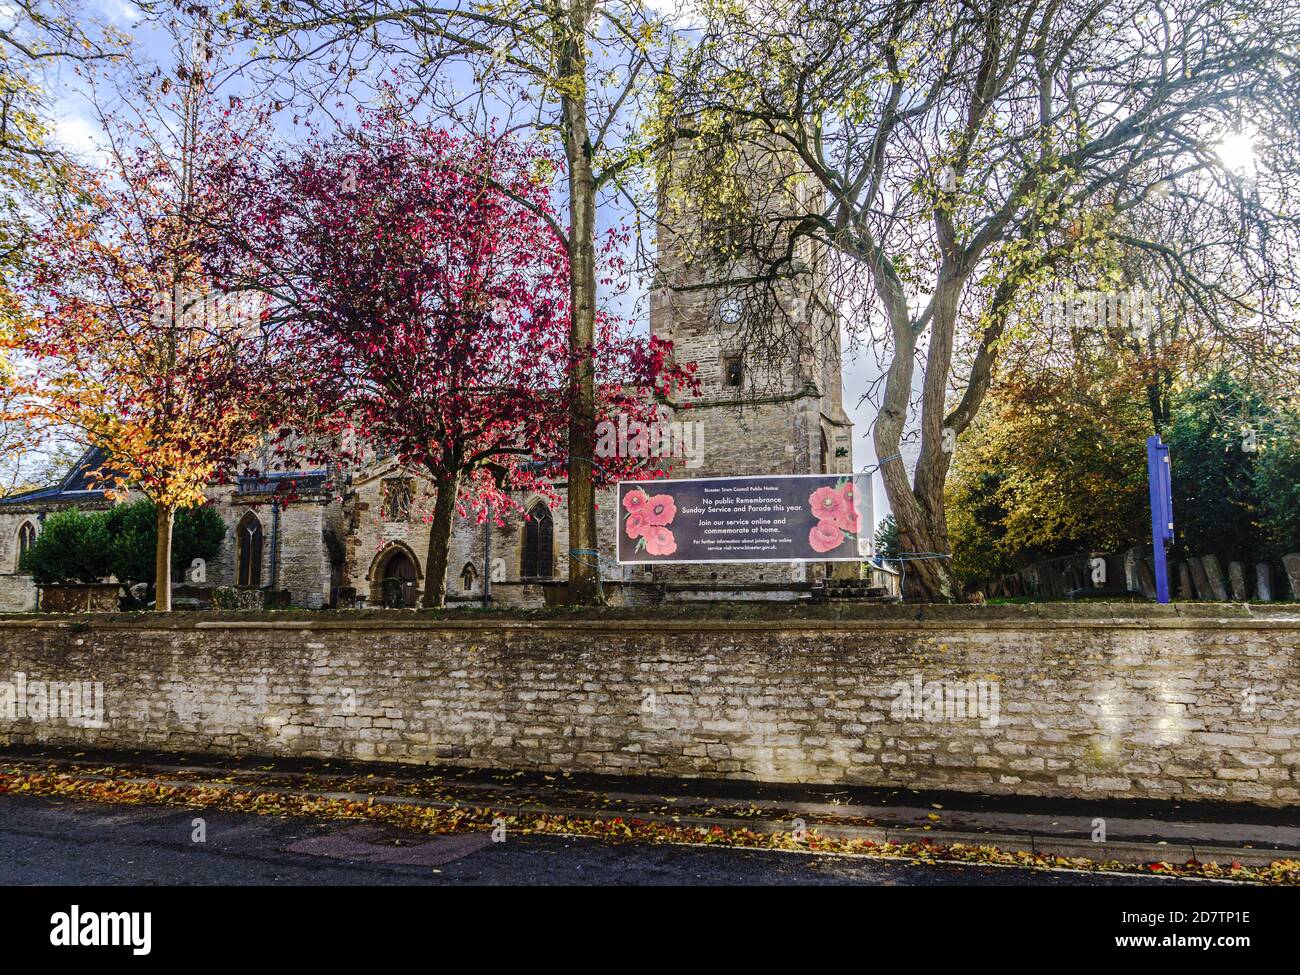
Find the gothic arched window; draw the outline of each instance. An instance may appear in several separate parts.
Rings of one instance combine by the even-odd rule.
[[[521,577],[526,579],[549,578],[553,575],[554,569],[553,534],[553,520],[549,507],[538,501],[528,510],[523,532]]]
[[[23,557],[35,542],[37,533],[34,525],[30,521],[26,521],[19,527],[17,538],[17,553],[15,565],[15,569],[21,571]]]
[[[478,574],[476,569],[470,562],[466,562],[462,568],[460,575],[463,591],[467,593],[473,590]]]
[[[237,585],[249,587],[260,587],[263,555],[263,530],[259,519],[250,511],[241,519],[236,530],[237,570]]]

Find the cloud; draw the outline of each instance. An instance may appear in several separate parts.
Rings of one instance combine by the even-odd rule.
[[[140,19],[141,14],[138,8],[128,0],[100,0],[98,6],[104,14],[114,21],[133,23]]]
[[[74,111],[65,111],[53,120],[53,139],[64,149],[73,155],[85,161],[102,164],[108,160],[109,154],[105,138],[98,125],[88,120],[82,115]]]

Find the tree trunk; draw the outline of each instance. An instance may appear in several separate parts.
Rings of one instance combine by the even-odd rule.
[[[903,598],[909,602],[951,602],[960,592],[952,569],[943,498],[949,455],[943,430],[947,367],[945,356],[951,357],[951,334],[945,339],[943,331],[952,327],[956,309],[954,291],[951,306],[940,300],[932,328],[941,334],[932,335],[922,400],[922,448],[913,483],[909,485],[906,468],[899,454],[912,391],[917,336],[902,302],[894,302],[891,313],[894,347],[873,439],[886,492],[898,528],[903,574]]]
[[[575,605],[603,604],[596,531],[594,470],[595,420],[595,370],[594,357],[596,298],[596,192],[587,112],[585,35],[591,14],[590,3],[573,3],[562,44],[562,75],[569,80],[562,102],[566,156],[569,176],[571,303],[570,349],[577,374],[572,378],[569,433],[568,498],[568,603]]]
[[[157,504],[155,575],[155,611],[160,612],[171,612],[172,574],[172,540],[175,509]]]
[[[421,605],[426,608],[441,608],[445,606],[447,586],[446,578],[451,535],[458,496],[460,476],[458,471],[450,476],[435,480],[436,496],[433,517],[430,529],[425,569],[425,586]]]

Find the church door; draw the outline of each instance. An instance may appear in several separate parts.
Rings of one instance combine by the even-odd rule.
[[[417,602],[417,572],[412,560],[403,551],[397,551],[385,563],[383,574],[384,583],[383,587],[385,608],[414,607]]]

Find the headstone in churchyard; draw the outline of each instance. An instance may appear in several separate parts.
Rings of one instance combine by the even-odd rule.
[[[1228,564],[1228,574],[1233,600],[1241,602],[1248,601],[1249,597],[1249,592],[1243,565],[1239,562],[1233,561]]]
[[[1204,563],[1199,558],[1192,556],[1189,560],[1192,582],[1195,588],[1195,599],[1208,600],[1213,597]]]
[[[1292,553],[1283,556],[1282,562],[1288,579],[1292,598],[1300,599],[1300,553]]]
[[[1138,558],[1136,566],[1138,581],[1138,587],[1142,594],[1148,598],[1156,598],[1157,593],[1154,574],[1148,562],[1143,558]]]
[[[1228,601],[1229,593],[1221,564],[1215,555],[1211,554],[1202,557],[1201,562],[1205,571],[1210,594],[1217,601]]]
[[[1179,594],[1181,599],[1188,600],[1197,598],[1192,587],[1192,579],[1189,566],[1187,562],[1181,562],[1178,567],[1179,579]]]
[[[1267,602],[1273,600],[1273,589],[1271,567],[1268,563],[1261,562],[1255,565],[1256,581],[1256,600]]]

